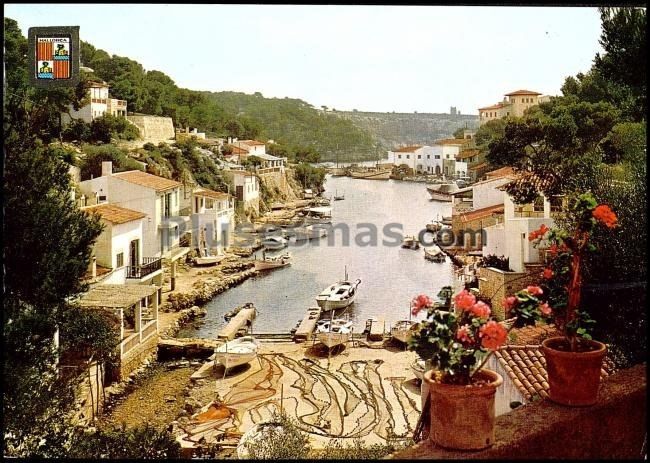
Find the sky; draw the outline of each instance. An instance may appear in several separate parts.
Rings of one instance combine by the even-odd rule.
[[[589,70],[597,52],[601,52],[599,14],[595,7],[368,6],[322,5],[68,4],[5,4],[5,16],[17,20],[25,36],[30,26],[80,26],[80,38],[111,54],[128,57],[142,64],[146,70],[159,70],[171,77],[178,86],[194,90],[260,92],[266,97],[299,98],[317,107],[325,106],[341,110],[448,113],[453,105],[463,114],[478,114],[477,108],[493,104],[503,99],[503,94],[520,89],[534,90],[546,95],[558,95],[565,77]]]

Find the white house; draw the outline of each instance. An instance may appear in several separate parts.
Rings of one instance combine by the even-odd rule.
[[[234,200],[229,194],[214,191],[206,188],[198,187],[192,193],[192,247],[202,251],[206,248],[214,253],[220,253],[231,245],[235,222],[234,215]]]
[[[243,203],[245,209],[252,209],[259,213],[260,184],[259,180],[255,174],[251,172],[240,170],[228,170],[233,176],[235,187],[235,195],[237,200]]]
[[[230,144],[246,151],[247,155],[253,155],[257,156],[266,154],[265,143],[255,140],[235,140]]]
[[[440,156],[442,160],[441,167],[441,173],[446,177],[462,177],[466,176],[468,171],[467,164],[460,156],[461,149],[470,143],[471,139],[461,139],[452,138],[448,139],[442,139],[435,142],[434,147],[436,151],[435,154]]]
[[[503,190],[504,217],[503,222],[485,228],[486,236],[486,241],[483,247],[483,255],[492,254],[509,258],[510,266],[514,272],[526,272],[526,264],[535,264],[541,262],[539,249],[535,248],[528,238],[531,232],[537,230],[543,224],[550,228],[554,226],[553,216],[562,209],[561,198],[553,198],[552,202],[540,194],[534,202],[526,204],[515,204],[512,198]],[[505,185],[498,188],[503,189]]]
[[[398,166],[405,165],[412,169],[417,173],[440,174],[442,170],[441,150],[431,146],[415,145],[398,148],[388,152],[388,162]]]
[[[143,221],[145,217],[144,213],[118,206],[113,204],[104,203],[80,208],[89,214],[98,214],[105,227],[94,245],[92,265],[98,265],[106,269],[110,269],[110,273],[102,280],[102,284],[156,284],[160,286],[162,282],[162,267],[160,258],[143,258]],[[91,268],[91,272],[96,276],[96,268]]]
[[[180,237],[186,232],[190,232],[189,217],[179,215],[181,189],[182,183],[150,174],[138,170],[116,173],[112,173],[112,162],[102,162],[102,175],[97,178],[80,182],[79,186],[82,192],[86,197],[91,199],[90,204],[106,202],[144,213],[143,228],[143,255],[150,258],[157,257],[176,259],[182,254],[186,254],[189,248],[179,248]]]
[[[62,113],[62,123],[67,124],[73,119],[81,119],[90,124],[93,120],[106,114],[125,117],[127,116],[127,101],[111,98],[109,94],[109,85],[104,82],[91,82],[88,92],[89,102],[78,110],[75,110],[71,105],[68,113]]]
[[[485,180],[474,183],[468,187],[460,189],[454,194],[452,214],[466,211],[479,210],[498,205],[503,205],[504,192],[499,187],[503,186],[516,178],[513,169],[509,167],[505,167],[488,173]]]

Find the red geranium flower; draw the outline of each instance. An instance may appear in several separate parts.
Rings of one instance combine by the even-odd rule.
[[[541,274],[542,278],[547,279],[547,280],[552,278],[554,275],[554,274],[553,270],[549,268],[545,268]]]
[[[483,347],[491,350],[495,350],[505,343],[507,336],[507,331],[503,326],[495,321],[489,321],[479,329],[479,335],[482,339],[481,344]]]
[[[477,317],[482,318],[486,318],[490,316],[491,310],[489,306],[485,303],[481,301],[478,301],[469,309],[472,314]]]
[[[416,316],[422,309],[430,307],[433,305],[433,301],[427,296],[422,294],[412,299],[411,304],[411,312],[413,316]]]
[[[476,302],[475,296],[464,289],[456,295],[454,299],[455,303],[455,306],[461,310],[469,310],[473,307]]]
[[[540,305],[540,310],[543,315],[548,316],[552,313],[552,310],[548,303],[543,303],[545,304]]]
[[[542,295],[543,294],[543,290],[538,286],[535,286],[531,285],[526,288],[527,292],[534,296]]]
[[[457,329],[456,338],[459,340],[464,343],[468,343],[472,342],[471,336],[471,332],[470,328],[468,324],[466,324]]]
[[[616,214],[612,211],[610,207],[606,205],[599,205],[591,212],[594,218],[609,228],[614,228],[618,225],[617,220]]]

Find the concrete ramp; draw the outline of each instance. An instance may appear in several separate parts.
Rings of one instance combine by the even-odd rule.
[[[250,327],[256,316],[256,308],[244,308],[237,313],[230,321],[217,335],[217,340],[229,341],[233,340],[240,329]]]

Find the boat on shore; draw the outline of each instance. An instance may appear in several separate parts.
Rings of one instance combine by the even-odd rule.
[[[284,238],[280,236],[270,236],[265,238],[261,241],[261,245],[265,248],[270,250],[274,250],[281,249],[288,246],[288,241]]]
[[[419,249],[420,246],[419,241],[415,236],[410,235],[403,237],[403,241],[401,246],[402,248],[411,249],[416,250],[414,249]]]
[[[215,265],[219,263],[227,257],[224,255],[208,255],[204,256],[194,257],[194,266],[211,266]]]
[[[335,309],[339,309],[347,307],[353,303],[356,295],[357,286],[361,283],[360,278],[350,283],[346,270],[344,280],[333,284],[324,289],[316,298],[317,305],[324,311],[327,311]]]
[[[459,189],[455,182],[449,182],[447,183],[435,184],[427,186],[426,189],[430,196],[432,200],[444,202],[451,202],[453,199],[453,193]]]
[[[424,258],[431,261],[438,263],[442,263],[446,261],[446,256],[440,247],[436,245],[431,246],[433,247],[427,248],[423,248],[424,252]]]
[[[318,325],[316,332],[318,341],[325,345],[330,349],[334,347],[348,342],[351,336],[353,328],[353,322],[348,320],[339,318],[339,319],[326,320]]]
[[[229,341],[215,349],[214,362],[215,365],[223,365],[226,370],[247,363],[256,358],[259,346],[259,342],[255,340],[253,336],[245,336]]]
[[[406,344],[411,338],[418,325],[417,322],[410,320],[400,320],[395,323],[391,329],[391,337],[401,342]]]
[[[286,253],[279,256],[269,257],[265,256],[260,260],[255,260],[254,262],[255,270],[258,271],[269,270],[273,269],[287,266],[291,264],[291,259],[292,257],[290,253]]]

